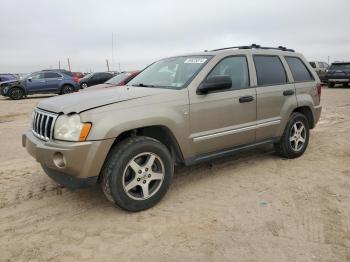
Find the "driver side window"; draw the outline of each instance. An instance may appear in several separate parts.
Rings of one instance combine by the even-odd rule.
[[[232,85],[231,90],[235,90],[247,88],[249,87],[249,76],[248,69],[247,60],[245,56],[232,56],[234,57],[229,57],[225,58],[219,62],[209,74],[206,79],[216,76],[227,76],[231,77],[232,83]]]
[[[32,80],[37,80],[44,79],[44,74],[42,73],[35,73],[33,74],[32,75]]]

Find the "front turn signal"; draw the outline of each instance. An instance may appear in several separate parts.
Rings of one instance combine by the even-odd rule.
[[[90,123],[84,123],[80,133],[79,140],[80,141],[85,141],[89,133],[92,126],[92,124]]]

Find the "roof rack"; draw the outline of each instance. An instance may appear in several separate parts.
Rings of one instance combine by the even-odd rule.
[[[229,47],[217,49],[211,50],[212,51],[217,51],[231,49],[255,49],[272,50],[278,50],[283,51],[296,52],[292,49],[289,49],[283,46],[273,47],[266,47],[255,44],[253,44],[249,46],[241,46]]]

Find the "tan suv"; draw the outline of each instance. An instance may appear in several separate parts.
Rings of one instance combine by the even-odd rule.
[[[47,175],[59,183],[68,187],[75,188],[100,183],[107,198],[124,209],[131,211],[137,211],[149,208],[157,203],[167,191],[172,179],[175,165],[179,164],[190,165],[228,155],[238,151],[273,142],[278,153],[285,158],[294,158],[303,154],[307,147],[309,139],[309,129],[314,128],[319,119],[321,111],[320,99],[321,91],[319,78],[302,55],[283,47],[271,48],[252,45],[226,48],[172,57],[160,60],[147,67],[126,86],[99,89],[46,99],[39,103],[33,114],[32,128],[23,135],[22,142],[27,151],[41,164]]]

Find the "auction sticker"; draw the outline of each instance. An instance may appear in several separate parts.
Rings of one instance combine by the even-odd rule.
[[[185,63],[200,64],[204,63],[207,59],[205,58],[188,58],[183,62]]]

